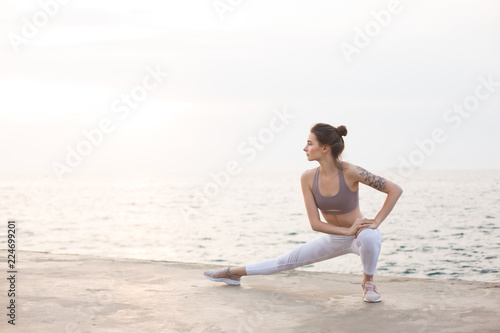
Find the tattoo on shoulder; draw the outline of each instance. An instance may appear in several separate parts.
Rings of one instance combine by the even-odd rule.
[[[386,181],[384,178],[377,176],[374,175],[368,171],[358,166],[357,167],[358,171],[360,175],[364,178],[365,182],[369,184],[369,186],[370,186],[378,190],[382,191],[386,190]]]

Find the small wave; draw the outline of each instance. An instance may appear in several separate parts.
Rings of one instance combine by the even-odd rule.
[[[295,244],[303,244],[307,242],[303,241],[297,241],[289,240],[288,243]]]

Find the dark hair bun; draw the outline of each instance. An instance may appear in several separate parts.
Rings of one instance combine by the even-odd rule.
[[[346,136],[347,134],[347,128],[343,125],[339,125],[341,126],[336,127],[336,129],[340,136]]]

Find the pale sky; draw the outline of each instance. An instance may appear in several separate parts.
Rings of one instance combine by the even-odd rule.
[[[3,0],[0,4],[0,90],[0,150],[4,162],[0,164],[0,173],[45,173],[54,175],[54,165],[70,168],[73,173],[102,172],[157,172],[196,171],[204,172],[223,169],[229,161],[236,160],[247,170],[304,170],[318,165],[307,161],[303,150],[310,127],[317,121],[346,126],[348,130],[344,159],[367,169],[399,168],[403,160],[422,169],[500,169],[500,130],[500,3],[496,1],[342,1],[316,0],[232,1],[232,8],[227,0],[139,1],[119,1],[75,0],[43,9],[38,1]],[[108,132],[90,142],[84,132],[96,134],[104,120]],[[79,160],[70,166],[69,151],[83,150]],[[276,118],[276,112],[290,114],[289,118]],[[132,100],[127,105],[122,98],[132,95]],[[216,10],[214,2],[227,11]]]

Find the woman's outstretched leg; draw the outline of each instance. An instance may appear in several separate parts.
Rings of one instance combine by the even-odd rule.
[[[214,281],[223,282],[235,285],[239,285],[240,277],[247,275],[270,274],[310,264],[343,255],[351,252],[350,248],[354,237],[325,234],[300,246],[285,254],[277,257],[248,265],[234,268],[226,268],[221,270],[204,272],[206,277]]]
[[[337,257],[351,252],[350,249],[354,237],[338,235],[325,234],[302,245],[283,255],[274,258],[251,264],[245,266],[245,273],[248,275],[271,274],[282,271],[289,270],[321,261]]]

